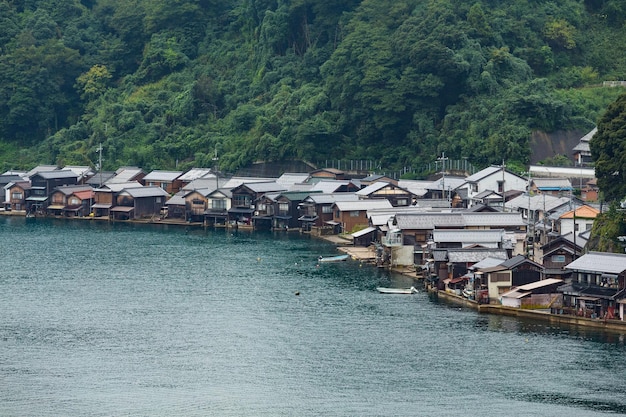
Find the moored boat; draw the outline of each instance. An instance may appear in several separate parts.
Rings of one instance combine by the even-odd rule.
[[[320,256],[317,260],[321,263],[338,262],[347,260],[349,257],[348,253],[344,255],[339,255],[335,256],[325,257]]]
[[[413,294],[418,293],[418,290],[414,287],[413,286],[409,288],[395,288],[377,287],[376,289],[379,293],[388,294]]]

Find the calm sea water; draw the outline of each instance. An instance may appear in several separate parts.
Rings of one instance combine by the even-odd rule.
[[[375,286],[411,286],[410,279],[354,262],[316,266],[316,256],[335,254],[335,248],[321,241],[296,235],[251,233],[89,222],[0,217],[0,416],[436,416],[483,415],[587,416],[626,413],[626,348],[623,335],[598,333],[478,313],[438,302],[423,292],[412,296],[378,295]]]

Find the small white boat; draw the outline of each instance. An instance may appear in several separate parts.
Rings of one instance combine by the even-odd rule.
[[[317,260],[321,263],[336,262],[344,261],[348,259],[350,255],[346,254],[344,255],[340,255],[328,257],[324,257],[320,256]]]
[[[418,293],[418,291],[415,287],[411,287],[407,289],[405,288],[395,288],[377,287],[376,289],[379,293],[388,294],[413,294]]]

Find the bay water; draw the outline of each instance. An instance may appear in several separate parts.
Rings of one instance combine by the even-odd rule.
[[[84,221],[34,219],[0,216],[0,416],[447,416],[470,415],[495,416],[589,416],[626,413],[626,349],[624,335],[483,314],[441,302],[423,291],[414,295],[387,295],[376,293],[376,286],[411,287],[413,279],[354,261],[317,265],[317,256],[337,254],[335,247],[324,241],[299,234],[268,233]]]

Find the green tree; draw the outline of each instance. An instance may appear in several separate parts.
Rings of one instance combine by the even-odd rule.
[[[626,94],[621,96],[613,103],[609,107],[598,123],[597,132],[590,142],[590,147],[595,166],[595,173],[598,180],[598,185],[607,201],[620,200],[626,198]]]

